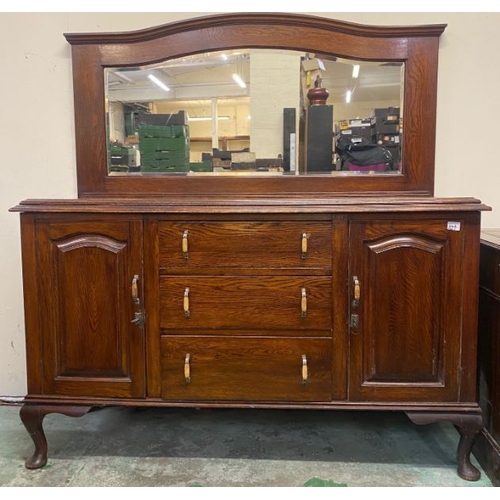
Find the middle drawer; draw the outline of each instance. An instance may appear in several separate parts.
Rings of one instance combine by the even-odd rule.
[[[164,329],[258,329],[262,330],[283,329],[300,329],[330,330],[332,317],[332,282],[330,277],[288,276],[281,277],[273,276],[164,276],[160,278],[160,327]]]

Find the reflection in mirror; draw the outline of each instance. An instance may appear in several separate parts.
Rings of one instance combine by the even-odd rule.
[[[401,175],[404,63],[364,62],[292,51],[260,49],[241,49],[199,54],[141,67],[107,68],[105,72],[108,145],[108,175],[358,175]]]

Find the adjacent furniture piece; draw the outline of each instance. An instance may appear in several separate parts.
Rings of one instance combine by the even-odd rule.
[[[417,424],[447,421],[461,429],[457,455],[458,474],[466,480],[478,480],[479,472],[469,461],[473,441],[484,425],[476,391],[477,323],[480,213],[487,208],[474,198],[433,198],[436,84],[438,41],[445,26],[377,27],[344,23],[316,17],[286,14],[232,14],[199,18],[137,32],[65,35],[73,50],[79,200],[25,200],[14,208],[21,216],[29,391],[20,415],[35,444],[34,454],[25,461],[28,468],[38,468],[47,462],[47,445],[42,426],[43,416],[54,411],[77,417],[101,405],[239,407],[403,411]],[[142,65],[179,55],[248,46],[291,49],[370,60],[403,62],[405,66],[405,106],[402,172],[395,175],[329,176],[321,175],[196,177],[192,176],[110,176],[107,172],[103,68]]]
[[[485,425],[474,449],[475,454],[495,486],[500,486],[500,229],[486,229],[481,232],[480,269],[479,324],[479,395],[485,421]]]

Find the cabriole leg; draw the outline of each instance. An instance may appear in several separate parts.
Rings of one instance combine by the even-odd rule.
[[[470,462],[470,457],[475,439],[483,427],[484,424],[482,414],[478,413],[464,414],[444,413],[406,412],[411,421],[419,425],[442,422],[448,422],[454,424],[459,428],[461,437],[460,438],[457,450],[457,474],[463,479],[469,481],[476,481],[480,479],[481,475],[479,470]]]
[[[464,416],[459,423],[455,424],[460,428],[461,436],[458,447],[457,452],[458,475],[465,480],[474,481],[479,480],[481,476],[480,472],[470,461],[470,456],[474,442],[484,425],[482,415],[472,415],[470,416]]]
[[[47,462],[47,457],[48,447],[46,437],[43,428],[43,420],[46,415],[52,413],[58,413],[69,416],[78,417],[85,415],[92,407],[88,406],[43,405],[25,403],[20,410],[20,418],[31,437],[34,443],[35,447],[33,455],[27,458],[25,462],[26,469],[37,469],[44,466]]]

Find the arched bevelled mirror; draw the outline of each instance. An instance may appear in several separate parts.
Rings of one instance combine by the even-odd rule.
[[[113,175],[135,174],[144,175],[319,175],[401,175],[402,157],[401,153],[404,62],[370,62],[278,49],[242,49],[198,54],[172,59],[152,65],[105,69],[105,81],[108,145],[108,174]]]
[[[317,17],[292,14],[227,14],[198,18],[134,32],[65,35],[73,49],[78,183],[80,196],[189,194],[233,196],[299,194],[408,194],[429,195],[433,194],[437,64],[438,41],[445,25],[398,27],[364,26]]]

